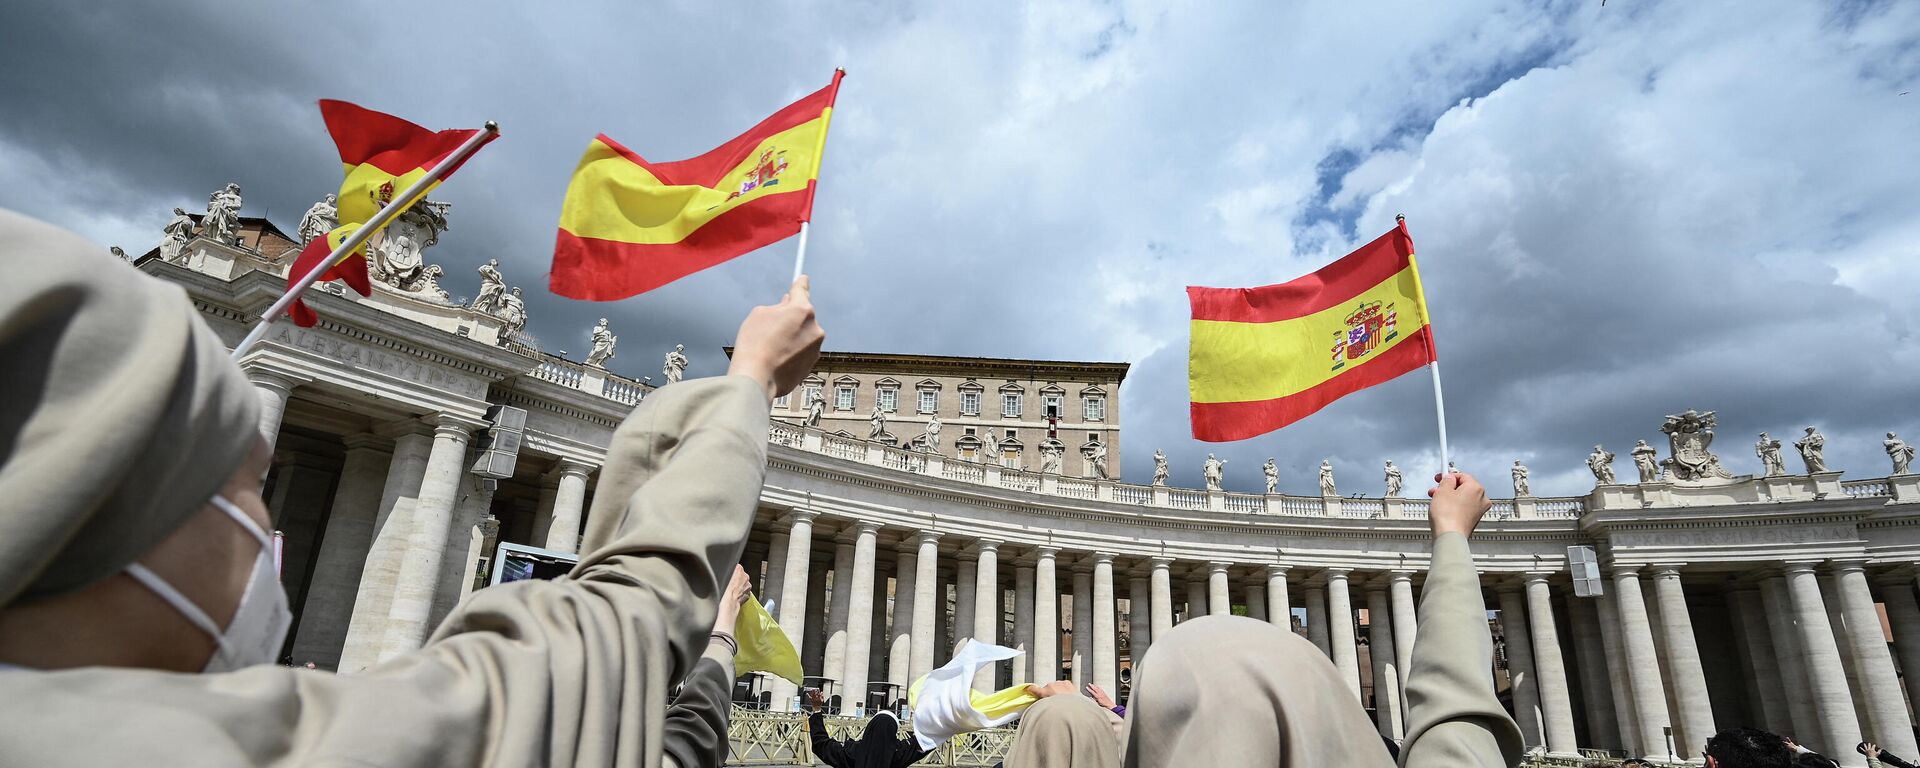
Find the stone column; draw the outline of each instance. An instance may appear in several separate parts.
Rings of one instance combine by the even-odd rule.
[[[1324,587],[1312,586],[1305,590],[1307,617],[1306,627],[1308,640],[1332,659],[1332,651],[1330,641],[1326,591]]]
[[[1270,565],[1266,567],[1266,589],[1268,621],[1292,632],[1292,614],[1287,579],[1288,565]]]
[[[1072,636],[1072,678],[1077,688],[1083,689],[1086,684],[1096,681],[1092,673],[1094,664],[1093,656],[1094,634],[1092,573],[1083,565],[1074,567],[1072,578],[1073,591]]]
[[[803,649],[808,622],[807,603],[811,565],[812,523],[816,513],[806,510],[792,510],[781,520],[786,526],[787,544],[784,557],[784,570],[781,582],[781,600],[777,605],[777,621],[795,649]],[[794,711],[797,688],[793,683],[770,675],[768,680],[772,708],[777,711]]]
[[[588,475],[593,471],[593,467],[563,458],[557,463],[556,470],[558,481],[552,518],[543,548],[576,554],[579,545],[582,516],[585,505]]]
[[[369,433],[345,436],[346,451],[301,617],[299,632],[291,652],[296,662],[311,660],[324,669],[337,670],[364,568],[367,561],[391,457],[392,442]]]
[[[842,700],[842,713],[851,713],[851,701],[848,695],[851,683],[846,679],[852,585],[852,575],[854,568],[854,545],[844,530],[836,539],[835,554],[832,570],[830,591],[828,595],[828,612],[821,674],[838,684],[838,693]]]
[[[915,562],[914,595],[908,681],[917,680],[935,668],[937,616],[944,612],[944,596],[939,590],[937,565],[939,533],[923,530],[917,536],[918,553]]]
[[[1393,571],[1389,577],[1389,588],[1395,657],[1402,708],[1402,713],[1406,712],[1406,688],[1414,642],[1417,632],[1416,605],[1414,601],[1411,579],[1412,575],[1410,571]]]
[[[1831,574],[1823,574],[1820,578],[1823,604],[1827,610],[1829,625],[1833,630],[1843,666],[1846,672],[1846,685],[1853,702],[1853,708],[1862,736],[1876,733],[1876,728],[1871,719],[1872,711],[1869,707],[1865,696],[1845,618],[1842,612],[1841,602],[1835,581]]]
[[[828,586],[832,570],[833,559],[821,559],[810,564],[804,614],[813,619],[807,623],[807,630],[803,645],[796,646],[801,653],[803,670],[811,676],[826,677],[834,673],[824,664],[828,632],[832,629],[828,606]]]
[[[388,613],[388,620],[380,645],[379,660],[384,661],[419,648],[429,632],[428,616],[432,606],[454,507],[465,472],[466,452],[472,421],[443,413],[437,419],[434,438],[418,495],[406,526],[408,531]]]
[[[409,533],[408,525],[433,443],[432,432],[421,422],[411,420],[384,428],[381,432],[395,442],[383,487],[367,555],[351,609],[351,618],[337,671],[350,673],[360,671],[376,663],[386,624],[394,584]]]
[[[1913,575],[1901,573],[1881,581],[1883,602],[1892,631],[1900,669],[1905,674],[1908,695],[1914,711],[1920,712],[1920,604],[1916,604]]]
[[[1675,720],[1675,742],[1680,755],[1691,759],[1701,757],[1700,751],[1706,740],[1716,732],[1712,709],[1689,613],[1677,566],[1656,564],[1653,571],[1671,687],[1678,710]]]
[[[999,645],[1003,613],[1002,594],[997,581],[997,549],[1001,542],[981,538],[973,544],[977,556],[973,627],[973,635],[978,642]],[[978,671],[974,680],[975,689],[985,693],[997,690],[995,683],[998,665],[987,665]]]
[[[759,591],[763,606],[777,612],[779,608],[784,602],[782,595],[788,546],[788,535],[783,531],[775,531],[769,535],[769,542],[766,575]]]
[[[842,688],[849,704],[842,707],[844,711],[851,711],[851,705],[864,705],[867,699],[872,643],[874,594],[876,579],[877,524],[863,521],[856,524],[851,575],[845,586],[848,605],[846,646]],[[836,604],[841,600],[839,577],[836,573]]]
[[[977,562],[973,553],[962,550],[956,563],[955,592],[951,635],[954,645],[950,653],[958,653],[963,641],[973,638],[976,601],[975,594],[978,584]]]
[[[1784,575],[1772,575],[1761,580],[1761,597],[1775,649],[1776,666],[1780,674],[1793,732],[1808,740],[1821,738],[1821,722],[1815,710],[1803,661],[1805,657],[1801,647],[1801,634],[1795,622],[1794,610]]]
[[[1366,591],[1368,609],[1370,653],[1376,724],[1381,735],[1386,739],[1399,740],[1405,736],[1399,673],[1397,669],[1396,647],[1393,639],[1394,630],[1387,591],[1379,587],[1369,587]]]
[[[1059,654],[1061,647],[1058,624],[1059,614],[1059,586],[1056,578],[1057,548],[1044,546],[1036,549],[1033,621],[1034,644],[1032,651],[1032,680],[1043,684],[1060,678]]]
[[[1355,626],[1348,588],[1348,576],[1350,569],[1335,568],[1326,570],[1327,580],[1327,610],[1329,631],[1333,662],[1348,686],[1356,701],[1360,700]]]
[[[1575,598],[1567,601],[1571,633],[1575,648],[1576,666],[1581,683],[1582,697],[1589,733],[1590,745],[1624,750],[1627,744],[1619,740],[1620,728],[1615,716],[1614,692],[1608,677],[1608,667],[1597,616],[1597,607],[1593,599]]]
[[[1015,659],[1012,665],[1012,683],[1016,685],[1035,682],[1049,682],[1036,679],[1031,666],[1036,647],[1035,636],[1035,566],[1022,563],[1015,567],[1015,603],[1013,616],[1014,628],[1014,647],[1025,654]]]
[[[1613,589],[1608,589],[1594,600],[1603,648],[1607,659],[1606,668],[1614,706],[1614,714],[1622,751],[1635,753],[1642,747],[1638,733],[1638,717],[1634,705],[1635,700],[1629,670],[1626,642],[1622,633],[1620,615],[1616,607]]]
[[[1112,695],[1118,695],[1117,676],[1118,669],[1116,600],[1113,580],[1113,553],[1098,552],[1094,554],[1092,593],[1092,669],[1091,680]]]
[[[246,376],[255,387],[261,405],[259,427],[262,435],[270,447],[275,444],[292,391],[302,384],[310,382],[309,378],[253,367],[246,369]]]
[[[459,600],[472,590],[472,580],[478,572],[478,560],[486,537],[483,531],[490,526],[497,542],[498,520],[492,518],[491,511],[496,481],[465,473],[461,478],[454,507],[450,515],[433,597],[425,625],[427,633],[442,622]],[[480,544],[476,545],[475,534],[482,531]]]
[[[1186,609],[1185,620],[1191,620],[1202,616],[1209,615],[1209,592],[1205,580],[1191,579],[1188,584],[1188,596]]]
[[[1856,665],[1860,684],[1869,713],[1867,719],[1873,724],[1876,743],[1892,753],[1903,755],[1920,753],[1913,735],[1913,725],[1907,711],[1899,680],[1885,642],[1879,617],[1862,562],[1846,561],[1833,564],[1834,580]]]
[[[1527,611],[1522,591],[1509,584],[1500,584],[1496,588],[1516,721],[1522,733],[1524,743],[1529,747],[1545,744],[1540,705],[1540,694],[1529,632],[1525,622]]]
[[[1129,640],[1129,659],[1131,664],[1137,665],[1144,657],[1150,647],[1152,639],[1152,632],[1150,616],[1150,590],[1147,576],[1132,576],[1129,580],[1127,593],[1129,605],[1128,618]]]
[[[1739,610],[1742,638],[1746,644],[1748,657],[1753,668],[1755,686],[1765,728],[1777,733],[1790,734],[1794,729],[1784,695],[1785,691],[1777,664],[1777,653],[1759,589],[1747,588],[1732,592],[1730,596]]]
[[[1151,570],[1149,578],[1150,586],[1150,608],[1149,613],[1151,637],[1156,639],[1161,637],[1172,628],[1173,624],[1170,565],[1171,561],[1166,558],[1152,558],[1150,562]]]
[[[1528,573],[1526,577],[1529,633],[1533,643],[1533,653],[1547,746],[1552,754],[1574,757],[1579,756],[1571,697],[1555,623],[1550,589],[1547,573]]]
[[[1268,621],[1266,590],[1264,584],[1260,583],[1246,585],[1246,597],[1247,617],[1261,621]]]
[[[896,554],[896,569],[893,612],[888,660],[888,683],[901,687],[894,695],[902,695],[913,679],[911,675],[915,624],[918,612],[925,610],[919,600],[917,545],[912,540],[904,541]]]
[[[1629,679],[1633,694],[1633,707],[1636,718],[1635,731],[1639,738],[1638,753],[1642,755],[1665,755],[1667,749],[1663,729],[1669,725],[1665,694],[1650,620],[1639,584],[1637,567],[1615,566],[1613,571],[1615,594],[1614,608],[1618,614],[1621,638],[1625,647]]]
[[[1836,759],[1847,760],[1846,756],[1855,754],[1851,747],[1862,739],[1835,636],[1822,598],[1817,576],[1811,563],[1788,563],[1781,568],[1785,574],[1794,620],[1800,630],[1799,645],[1808,685],[1802,694],[1812,699],[1823,743],[1807,746]]]
[[[1231,597],[1229,583],[1229,563],[1215,562],[1209,564],[1208,587],[1208,615],[1231,615]]]

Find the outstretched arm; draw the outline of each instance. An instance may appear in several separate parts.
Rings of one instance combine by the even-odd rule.
[[[1490,505],[1480,484],[1468,474],[1451,473],[1435,477],[1440,485],[1428,492],[1433,498],[1429,520],[1435,536],[1432,562],[1423,588],[1407,689],[1409,727],[1399,763],[1403,766],[1516,766],[1524,752],[1518,726],[1496,698],[1491,670],[1493,648],[1478,579],[1466,541]]]

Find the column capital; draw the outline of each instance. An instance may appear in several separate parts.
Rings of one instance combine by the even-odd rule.
[[[819,513],[813,510],[800,508],[795,508],[788,511],[775,522],[786,524],[790,527],[803,523],[810,524],[818,517]]]
[[[433,427],[417,418],[405,418],[397,420],[378,424],[373,427],[374,434],[390,439],[397,439],[408,436],[431,436],[433,432]]]
[[[936,531],[923,529],[918,531],[915,539],[916,543],[922,545],[929,544],[933,544],[937,546],[942,537],[942,533]]]
[[[351,452],[357,450],[392,451],[393,440],[371,432],[363,432],[344,436],[342,441],[347,451]]]
[[[1217,561],[1209,561],[1207,564],[1209,574],[1226,574],[1234,564],[1229,562]]]
[[[1266,573],[1269,577],[1278,576],[1284,579],[1287,576],[1291,566],[1284,564],[1269,564],[1265,566]]]
[[[1148,557],[1148,562],[1153,570],[1169,570],[1174,559],[1162,556]]]
[[[1529,586],[1537,582],[1544,584],[1548,583],[1550,578],[1556,574],[1556,572],[1550,571],[1528,571],[1523,576],[1523,582]]]
[[[486,426],[484,422],[470,417],[446,412],[441,412],[428,417],[433,427],[436,439],[442,437],[464,441],[470,438],[472,431]]]
[[[1352,568],[1336,567],[1331,568],[1326,568],[1322,570],[1322,575],[1330,581],[1334,579],[1338,579],[1345,582],[1352,571]]]
[[[1389,572],[1389,578],[1390,582],[1398,583],[1401,582],[1411,583],[1413,575],[1413,571],[1396,569]]]
[[[1059,552],[1061,548],[1055,546],[1045,545],[1034,547],[1034,556],[1037,563],[1043,560],[1054,560]]]
[[[878,523],[864,520],[855,521],[854,528],[856,536],[867,536],[876,535],[882,526]]]
[[[1843,560],[1833,560],[1828,563],[1828,569],[1836,574],[1857,571],[1864,572],[1866,567],[1866,560],[1854,559],[1847,559]]]
[[[988,538],[978,538],[972,541],[969,548],[974,554],[997,553],[998,548],[1004,543],[999,540]]]
[[[1820,564],[1819,561],[1783,561],[1779,567],[1782,573],[1786,575],[1792,575],[1802,573],[1813,573],[1816,567]]]
[[[1624,577],[1637,579],[1642,566],[1636,565],[1615,563],[1608,567],[1609,572],[1616,578],[1620,578]]]
[[[1091,556],[1096,566],[1101,565],[1112,566],[1116,555],[1115,553],[1100,551],[1095,551]]]
[[[270,389],[283,394],[290,393],[294,388],[314,381],[311,377],[263,367],[256,362],[251,362],[242,369],[250,383],[259,388]]]
[[[599,467],[574,459],[562,458],[556,461],[552,472],[556,477],[572,475],[584,478]]]
[[[1651,565],[1653,577],[1657,579],[1675,578],[1679,577],[1682,564],[1672,563],[1655,563]]]

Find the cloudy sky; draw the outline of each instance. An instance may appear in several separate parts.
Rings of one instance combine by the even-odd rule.
[[[1264,457],[1279,457],[1285,490],[1310,492],[1318,460],[1331,456],[1346,491],[1378,492],[1383,458],[1428,470],[1438,456],[1429,379],[1421,372],[1359,394],[1277,434],[1215,447],[1190,440],[1186,418],[1187,284],[1248,287],[1305,275],[1407,216],[1419,248],[1446,377],[1452,445],[1461,468],[1483,472],[1504,495],[1507,463],[1528,461],[1537,493],[1582,493],[1593,484],[1581,461],[1596,441],[1622,454],[1639,437],[1661,445],[1660,417],[1689,407],[1720,412],[1720,452],[1735,472],[1754,472],[1753,434],[1822,427],[1832,463],[1855,477],[1885,475],[1884,430],[1920,439],[1920,93],[1920,30],[1920,2],[1525,2],[1081,3],[767,3],[759,15],[716,11],[715,3],[418,4],[88,3],[11,0],[0,11],[0,202],[137,253],[154,245],[173,205],[201,209],[209,192],[230,179],[244,186],[247,215],[267,215],[287,231],[340,174],[313,102],[340,97],[439,129],[499,120],[505,134],[435,196],[452,204],[451,230],[430,253],[457,296],[475,291],[473,267],[491,257],[528,293],[533,330],[549,348],[582,352],[593,319],[608,315],[621,336],[617,372],[656,376],[665,347],[687,343],[697,374],[715,373],[743,311],[782,292],[794,249],[784,242],[639,298],[601,305],[561,300],[544,289],[560,201],[574,163],[597,131],[662,161],[703,153],[846,67],[808,259],[830,349],[1132,362],[1122,394],[1125,474],[1144,482],[1155,446],[1167,450],[1178,482],[1195,486],[1208,449],[1227,457],[1229,486],[1253,489]]]

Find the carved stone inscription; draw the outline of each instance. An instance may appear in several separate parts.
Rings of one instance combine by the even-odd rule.
[[[1665,528],[1646,530],[1611,530],[1608,535],[1616,548],[1682,549],[1687,548],[1723,549],[1736,546],[1796,545],[1854,541],[1860,538],[1855,527],[1838,525],[1755,526],[1751,527],[1722,526],[1707,530],[1674,530]],[[1781,558],[1792,557],[1795,546],[1784,546],[1778,551]]]
[[[456,374],[436,365],[401,355],[373,348],[333,336],[282,325],[273,336],[273,340],[350,366],[401,379],[444,391],[474,398],[484,398],[486,383],[475,378]]]

